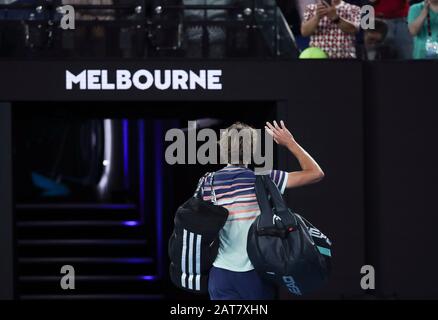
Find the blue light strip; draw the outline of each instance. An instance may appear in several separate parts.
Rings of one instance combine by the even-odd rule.
[[[123,220],[122,225],[131,227],[138,226],[139,224],[139,222],[134,220],[129,220],[131,221],[124,221]]]
[[[130,186],[129,167],[129,122],[126,118],[122,120],[123,134],[123,157],[124,161],[123,165],[124,175],[124,188],[128,190]]]
[[[136,209],[136,204],[128,204],[106,203],[63,203],[55,204],[57,203],[49,204],[43,204],[35,203],[33,204],[17,204],[16,207],[18,209],[63,209],[67,208],[72,209],[83,209],[106,210],[132,210]]]
[[[158,279],[156,276],[152,275],[144,275],[137,277],[140,279],[138,280],[149,281],[154,281]]]
[[[163,156],[163,144],[162,140],[163,128],[162,121],[157,119],[154,123],[154,156],[155,164],[154,162],[155,170],[155,198],[156,220],[157,242],[157,248],[158,262],[157,260],[158,268],[158,276],[161,278],[163,275],[163,234],[162,226],[163,204],[163,167],[164,163]]]
[[[138,120],[138,134],[139,134],[138,138],[139,144],[139,211],[140,215],[139,219],[142,225],[144,223],[145,207],[145,186],[144,182],[145,176],[145,153],[144,134],[145,136],[144,129],[144,120]]]

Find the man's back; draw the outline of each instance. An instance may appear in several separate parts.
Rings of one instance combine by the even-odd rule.
[[[227,208],[229,212],[229,216],[224,227],[220,233],[220,246],[218,255],[214,263],[215,267],[242,272],[254,269],[246,253],[247,233],[252,223],[260,213],[255,191],[255,181],[256,177],[254,171],[242,166],[228,166],[216,172],[214,176],[213,187],[216,196],[217,204]],[[287,173],[283,171],[274,170],[269,172],[270,176],[283,193],[287,183]],[[208,178],[203,187],[203,194],[204,200],[210,201],[212,197],[210,181]]]

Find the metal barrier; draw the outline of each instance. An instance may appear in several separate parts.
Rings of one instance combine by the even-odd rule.
[[[223,58],[228,57],[296,57],[296,47],[292,32],[286,32],[284,17],[274,1],[247,0],[243,1],[224,0],[221,4],[195,4],[197,0],[161,0],[149,1],[145,0],[121,1],[114,0],[112,5],[77,4],[73,1],[26,0],[0,6],[0,55],[5,56],[23,55],[40,56],[56,56],[139,57]],[[74,29],[63,29],[61,23],[66,14],[73,14],[64,7],[70,3],[74,9]],[[90,54],[89,49],[100,46],[109,50],[97,51]]]

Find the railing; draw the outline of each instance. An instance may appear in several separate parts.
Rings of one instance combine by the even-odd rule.
[[[223,1],[221,5],[198,4],[194,1],[130,1],[124,4],[102,5],[73,5],[75,18],[68,21],[71,27],[74,19],[74,29],[63,28],[61,22],[69,12],[65,8],[69,1],[46,1],[36,0],[31,2],[0,5],[0,56],[14,56],[18,55],[33,56],[90,56],[89,49],[99,45],[107,50],[103,53],[90,55],[98,57],[144,57],[221,58],[234,57],[295,58],[297,53],[294,39],[280,10],[275,4],[274,0]],[[85,44],[88,40],[88,50]]]

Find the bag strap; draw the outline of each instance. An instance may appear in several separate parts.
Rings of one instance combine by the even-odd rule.
[[[292,227],[296,229],[298,222],[294,214],[290,212],[290,211],[283,199],[280,191],[271,179],[269,175],[256,175],[256,196],[261,212],[259,224],[259,228],[263,229],[268,226],[276,225],[280,225],[286,229]]]
[[[200,198],[202,198],[203,190],[203,185],[205,180],[210,173],[208,172],[204,174],[199,180],[195,191],[193,197]]]
[[[210,185],[211,191],[212,203],[216,205],[217,205],[217,201],[216,194],[214,188],[214,178],[215,172],[213,172],[209,175],[210,177]]]
[[[201,177],[199,181],[195,192],[193,196],[197,198],[201,199],[203,194],[204,194],[204,184],[207,179],[210,178],[210,188],[212,200],[212,203],[217,204],[217,200],[215,191],[213,185],[214,187],[214,178],[215,172],[208,172],[202,177]]]
[[[289,210],[283,198],[279,189],[272,180],[270,176],[266,175],[262,177],[264,184],[268,191],[271,197],[274,208],[277,212],[285,211]]]
[[[256,196],[259,206],[261,212],[261,216],[271,211],[272,209],[268,196],[267,190],[265,186],[264,177],[263,175],[256,175],[256,179],[255,186]]]

